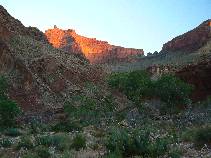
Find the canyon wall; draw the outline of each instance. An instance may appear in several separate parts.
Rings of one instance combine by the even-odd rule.
[[[206,45],[207,42],[211,40],[211,19],[205,21],[197,27],[194,29],[175,38],[168,42],[163,45],[162,52],[183,52],[190,53],[196,51],[205,45]]]
[[[83,54],[90,62],[91,63],[109,63],[125,61],[132,61],[133,59],[132,57],[135,55],[143,55],[144,51],[141,49],[126,48],[118,46],[110,45],[108,42],[104,41],[97,40],[94,38],[89,38],[78,35],[75,31],[70,29],[66,30],[59,29],[55,25],[54,29],[50,29],[45,32],[45,34],[48,40],[54,47],[59,48],[60,48],[71,53],[79,54]]]

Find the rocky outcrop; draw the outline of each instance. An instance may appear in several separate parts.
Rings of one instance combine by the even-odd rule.
[[[162,52],[183,52],[190,53],[196,51],[205,45],[206,45],[207,42],[211,40],[211,19],[205,21],[197,27],[194,29],[186,33],[175,38],[163,45]]]
[[[191,65],[186,66],[180,70],[179,70],[175,73],[176,75],[177,76],[186,82],[190,84],[194,85],[194,91],[192,95],[192,99],[195,101],[202,100],[206,99],[208,96],[211,96],[211,60],[207,61],[205,61],[197,64]]]
[[[3,6],[0,5],[0,29],[3,30],[3,27],[7,29],[10,34],[17,34],[26,36],[30,36],[30,37],[39,41],[41,41],[45,43],[48,43],[48,41],[46,37],[41,31],[34,27],[25,27],[19,20],[12,17]]]
[[[44,111],[51,111],[52,114],[55,109],[62,107],[65,101],[74,94],[83,93],[86,85],[88,83],[103,85],[104,71],[99,67],[92,66],[82,58],[78,58],[77,56],[55,48],[50,45],[42,32],[35,28],[31,27],[27,28],[19,21],[10,16],[5,9],[1,5],[0,10],[0,75],[4,74],[8,79],[10,86],[8,96],[17,102],[25,112],[36,113],[40,114]]]
[[[208,96],[211,96],[211,60],[205,60],[198,63],[192,64],[187,65],[181,68],[170,65],[154,65],[147,68],[147,71],[151,74],[151,78],[155,80],[156,80],[163,74],[167,74],[169,73],[174,74],[178,77],[185,82],[190,84],[194,86],[194,89],[192,94],[191,97],[194,102],[197,101],[205,100]]]
[[[96,40],[95,38],[89,38],[78,35],[75,31],[70,29],[66,30],[58,29],[60,28],[55,27],[54,29],[50,29],[45,32],[45,34],[52,45],[57,48],[60,48],[66,51],[77,54],[82,54],[92,63],[109,63],[125,61],[131,61],[133,55],[143,55],[144,53],[143,49],[138,49],[126,48],[118,46],[110,45],[108,42]]]

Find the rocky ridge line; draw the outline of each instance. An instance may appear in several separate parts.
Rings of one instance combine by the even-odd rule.
[[[65,30],[60,29],[56,27],[52,28],[54,29],[50,29],[45,32],[45,34],[47,37],[49,41],[54,47],[63,49],[64,50],[69,52],[78,54],[82,54],[92,63],[109,63],[125,61],[131,61],[133,60],[132,56],[137,55],[143,55],[144,51],[141,49],[126,48],[118,46],[110,45],[108,42],[104,41],[97,40],[94,38],[89,38],[78,35],[75,31],[71,29]]]
[[[206,45],[207,42],[211,40],[211,19],[205,21],[204,22],[194,29],[175,38],[168,42],[163,45],[162,52],[183,52],[190,53],[196,51],[202,47]]]

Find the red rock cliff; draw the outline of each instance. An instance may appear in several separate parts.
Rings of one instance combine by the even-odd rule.
[[[54,47],[63,49],[63,50],[78,54],[84,54],[87,59],[92,63],[105,63],[123,61],[130,61],[131,59],[131,55],[145,54],[143,53],[145,52],[141,49],[123,48],[125,47],[116,46],[108,44],[108,42],[96,40],[95,38],[89,38],[78,35],[75,31],[70,29],[66,30],[63,30],[55,27],[54,29],[50,29],[45,32],[45,34],[47,37],[49,41]]]
[[[162,51],[167,52],[175,52],[180,51],[189,53],[190,52],[196,51],[200,48],[204,46],[210,39],[211,41],[211,19],[210,19],[206,21],[205,21],[197,27],[194,29],[186,33],[175,38],[163,45]]]

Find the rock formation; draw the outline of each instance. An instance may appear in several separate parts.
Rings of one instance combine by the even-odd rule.
[[[69,52],[78,54],[82,54],[92,63],[109,63],[125,61],[131,61],[133,55],[143,55],[144,51],[141,49],[123,48],[125,47],[116,46],[108,44],[108,42],[96,40],[95,38],[89,38],[78,35],[75,31],[70,29],[66,30],[63,30],[56,27],[53,28],[55,29],[50,29],[45,32],[45,34],[47,37],[49,41],[54,47],[63,49],[64,50]]]
[[[211,96],[211,60],[207,61],[206,61],[192,65],[188,65],[183,68],[175,73],[176,75],[177,76],[186,82],[190,84],[194,85],[194,91],[192,95],[193,102],[194,101],[195,101],[207,99],[208,96]]]
[[[194,29],[186,33],[175,38],[163,45],[162,52],[183,52],[190,53],[196,51],[205,45],[206,45],[207,42],[211,40],[211,19],[205,21],[197,27]]]
[[[187,65],[181,68],[173,66],[174,65],[154,65],[147,68],[147,70],[151,75],[152,79],[156,80],[157,79],[163,74],[167,74],[170,73],[174,74],[182,80],[194,86],[194,89],[192,94],[191,97],[193,101],[198,101],[207,99],[208,96],[211,96],[211,60],[205,60],[198,63],[192,64]]]
[[[32,38],[36,40],[41,41],[45,43],[48,43],[48,41],[45,35],[39,30],[35,27],[25,27],[20,21],[16,19],[11,16],[10,15],[3,7],[3,6],[0,5],[0,22],[1,30],[0,30],[2,33],[2,30],[6,28],[10,34],[17,34],[26,36],[30,36]]]
[[[4,74],[8,79],[10,86],[9,93],[9,97],[16,101],[22,108],[26,112],[30,112],[39,113],[48,110],[53,113],[55,109],[62,107],[65,101],[72,95],[79,92],[83,93],[85,84],[90,83],[102,85],[104,72],[100,67],[96,67],[89,64],[83,58],[79,58],[75,55],[55,48],[50,45],[46,39],[45,35],[37,29],[32,27],[27,28],[19,21],[10,16],[4,8],[0,5],[0,75]]]

